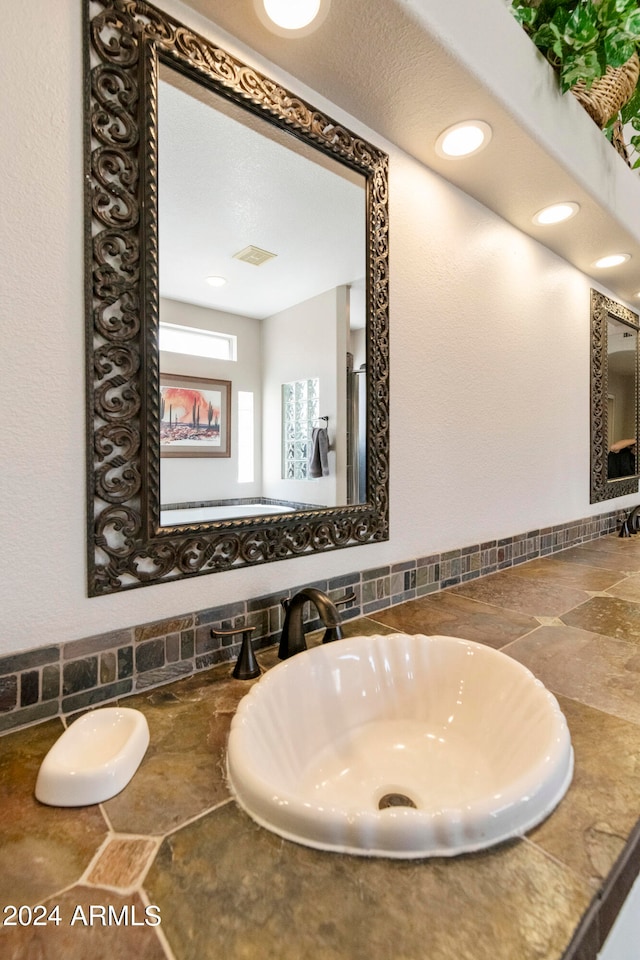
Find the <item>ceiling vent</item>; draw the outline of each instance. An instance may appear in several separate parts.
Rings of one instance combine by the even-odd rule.
[[[234,258],[253,265],[259,266],[272,259],[278,255],[269,252],[258,247],[251,245],[233,255]]]

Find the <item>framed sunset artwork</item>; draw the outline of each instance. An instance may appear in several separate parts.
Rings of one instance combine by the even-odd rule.
[[[169,374],[160,374],[160,451],[162,457],[230,457],[231,417],[231,381],[209,379]]]

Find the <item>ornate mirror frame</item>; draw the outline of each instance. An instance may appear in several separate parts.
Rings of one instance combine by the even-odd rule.
[[[87,337],[88,581],[89,596],[388,539],[389,412],[388,279],[388,158],[385,154],[274,82],[143,0],[84,0],[85,144],[85,257]],[[157,153],[157,86],[160,61],[362,174],[366,184],[367,238],[367,503],[314,509],[289,514],[168,527],[160,527],[159,438]]]
[[[635,476],[609,480],[608,473],[609,432],[608,427],[608,319],[613,318],[627,324],[637,335],[635,364],[636,390],[635,396],[636,416],[636,450],[640,449],[638,442],[640,429],[640,322],[637,314],[619,303],[592,289],[591,296],[591,504],[638,492],[638,472]]]

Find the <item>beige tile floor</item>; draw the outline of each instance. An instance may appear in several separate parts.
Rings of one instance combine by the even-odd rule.
[[[582,914],[606,877],[640,815],[640,539],[607,538],[378,613],[348,625],[347,633],[400,631],[456,635],[502,648],[532,669],[558,697],[569,723],[576,757],[575,781],[557,811],[526,838],[468,857],[407,862],[349,857],[315,851],[282,840],[252,823],[229,796],[224,775],[226,737],[233,712],[249,685],[229,678],[229,665],[126,699],[126,704],[144,711],[149,723],[152,743],[138,772],[122,794],[99,806],[67,810],[43,807],[32,796],[40,760],[64,728],[57,718],[0,739],[0,907],[42,904],[54,919],[41,925],[3,926],[0,930],[0,956],[12,960],[79,960],[87,957],[129,960],[433,960],[559,960]],[[276,661],[274,648],[259,655],[266,669]]]

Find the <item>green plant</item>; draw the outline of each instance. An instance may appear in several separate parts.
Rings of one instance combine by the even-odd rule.
[[[608,67],[615,68],[622,67],[640,49],[640,5],[638,0],[508,0],[511,11],[538,48],[558,73],[562,92],[570,90],[581,80],[589,89],[595,81],[604,75]],[[640,167],[640,82],[631,98],[616,117],[611,118],[604,131],[611,140],[615,121],[619,120],[624,125],[629,124],[634,133],[629,138],[631,148],[638,157],[633,166]]]

